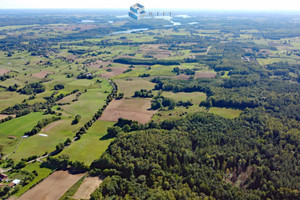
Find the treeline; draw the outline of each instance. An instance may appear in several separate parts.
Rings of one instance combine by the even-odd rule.
[[[210,96],[212,95],[212,90],[211,90],[210,86],[212,82],[208,80],[199,80],[195,81],[191,80],[183,80],[185,81],[180,80],[176,80],[162,79],[158,77],[155,78],[151,80],[151,82],[156,83],[155,88],[155,90],[171,91],[176,92],[203,92]]]
[[[107,177],[97,190],[92,195],[92,199],[103,199],[111,197],[118,198],[161,199],[199,199],[203,198],[230,199],[298,199],[300,194],[299,175],[297,168],[300,154],[294,152],[300,152],[299,145],[300,138],[296,132],[285,131],[285,125],[279,129],[270,124],[265,127],[261,124],[269,124],[269,118],[257,118],[257,110],[246,114],[236,120],[229,120],[209,114],[197,113],[183,118],[164,121],[155,128],[131,133],[132,134],[119,133],[108,149],[99,159],[94,161],[90,167],[92,171],[107,175]],[[269,134],[262,135],[267,127]],[[266,142],[261,142],[262,137]]]
[[[117,97],[117,91],[118,89],[116,83],[111,80],[110,79],[110,83],[112,87],[112,91],[111,92],[107,97],[105,105],[96,112],[91,120],[90,120],[82,127],[80,129],[76,134],[75,139],[78,140],[82,137],[80,136],[86,133],[86,132],[93,124],[102,114],[105,109],[112,100]]]
[[[4,81],[8,79],[13,77],[13,76],[6,74],[2,75],[0,75],[0,81]]]
[[[83,173],[87,171],[88,171],[89,167],[84,164],[83,162],[75,161],[71,161],[69,157],[68,156],[63,154],[56,157],[49,156],[46,161],[42,163],[41,167],[46,167],[55,170],[68,170],[72,173]]]
[[[41,110],[46,109],[53,106],[55,103],[56,102],[67,96],[75,93],[79,91],[80,90],[76,89],[71,92],[72,93],[64,94],[62,93],[56,96],[58,93],[57,91],[53,92],[50,97],[45,97],[43,98],[47,100],[44,103],[40,102],[32,104],[25,103],[19,104],[17,104],[11,107],[9,107],[0,112],[3,114],[14,114],[21,115],[25,113],[33,112],[37,112]]]
[[[153,94],[151,90],[142,89],[139,91],[135,91],[134,95],[132,96],[135,97],[148,98],[152,98],[153,96]]]
[[[34,83],[29,84],[18,90],[19,93],[29,95],[34,94],[41,93],[45,91],[45,86],[42,84],[38,82]]]
[[[172,72],[176,73],[178,75],[182,74],[191,75],[195,75],[195,70],[193,69],[181,69],[177,67],[173,68]]]

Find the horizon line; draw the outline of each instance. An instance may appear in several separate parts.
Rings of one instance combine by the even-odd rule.
[[[300,9],[296,10],[292,9],[207,9],[203,8],[203,9],[184,8],[170,8],[172,9],[168,9],[168,10],[188,11],[239,11],[262,12],[260,11],[269,12],[299,12],[300,10]],[[0,10],[128,10],[129,6],[128,8],[0,8]],[[166,10],[162,8],[149,8],[148,11],[149,9],[160,10]]]

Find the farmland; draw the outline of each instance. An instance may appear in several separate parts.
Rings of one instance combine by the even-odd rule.
[[[57,171],[52,174],[35,187],[22,195],[19,199],[21,200],[32,199],[59,199],[68,189],[70,187],[80,179],[83,175],[84,174],[80,174],[74,175],[70,174],[66,171]],[[51,192],[54,191],[56,192]]]
[[[20,179],[20,184],[5,190],[0,187],[3,198],[38,199],[58,199],[119,198],[159,199],[167,196],[176,199],[192,198],[245,199],[252,197],[258,199],[292,199],[299,194],[298,173],[294,170],[298,159],[299,135],[300,32],[299,17],[279,16],[274,17],[226,13],[201,14],[193,12],[187,19],[178,15],[171,18],[147,18],[137,21],[127,18],[119,18],[117,13],[106,16],[90,10],[88,14],[78,11],[71,11],[63,15],[58,11],[44,14],[40,13],[13,15],[15,14],[0,14],[0,169],[9,176],[9,181],[0,183],[6,188],[14,179]],[[288,30],[291,26],[295,27],[293,32]]]

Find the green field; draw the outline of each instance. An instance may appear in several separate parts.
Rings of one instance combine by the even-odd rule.
[[[199,107],[198,104],[196,105],[191,106],[188,108],[182,106],[173,108],[175,109],[173,110],[163,110],[159,111],[154,115],[153,120],[156,121],[160,122],[167,119],[174,118],[183,117],[187,114],[189,113],[202,112],[206,112],[206,109],[203,107]]]
[[[50,116],[48,115],[44,115],[40,112],[35,112],[37,113],[31,113],[27,115],[17,118],[11,120],[4,123],[0,124],[0,144],[4,144],[5,145],[4,152],[7,153],[11,153],[15,147],[17,143],[21,140],[21,136],[23,136],[25,132],[26,132],[32,129],[42,118],[46,118]],[[12,136],[9,138],[7,137]]]
[[[133,96],[135,91],[140,91],[138,90],[144,89],[149,90],[154,89],[155,84],[147,80],[139,78],[133,78],[128,80],[124,79],[116,79],[115,82],[117,84],[118,88],[118,92],[123,93],[124,93],[124,97],[131,97]]]
[[[107,134],[107,128],[114,125],[115,123],[116,122],[96,121],[93,125],[87,132],[87,133],[82,136],[80,140],[74,142],[61,153],[69,156],[72,161],[78,160],[83,162],[88,165],[92,163],[92,161],[98,158],[107,148],[110,143],[113,139],[110,139],[100,140],[100,138]]]
[[[13,195],[18,197],[20,196],[33,186],[39,182],[44,179],[48,176],[49,176],[52,171],[53,170],[51,170],[47,168],[41,168],[40,165],[42,163],[36,162],[31,164],[30,164],[26,166],[23,170],[25,170],[31,172],[35,170],[38,174],[39,175],[35,177],[33,181],[26,185],[20,188],[20,190],[15,194]]]
[[[207,97],[205,93],[199,92],[190,92],[192,93],[180,92],[176,93],[172,92],[164,92],[163,91],[162,96],[173,99],[177,101],[186,101],[190,100],[193,104],[197,104],[197,105],[202,101],[206,100]]]
[[[237,109],[220,108],[216,107],[213,107],[209,109],[209,113],[211,113],[227,118],[232,119],[236,118],[240,115],[242,111]]]

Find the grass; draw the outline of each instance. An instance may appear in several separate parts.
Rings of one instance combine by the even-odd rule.
[[[22,95],[18,93],[14,92],[2,91],[0,91],[0,111],[1,111],[8,107],[14,106],[15,104],[19,104],[25,99],[29,98],[29,96],[27,95]]]
[[[272,64],[273,63],[282,61],[282,58],[268,58],[266,59],[257,59],[258,63],[261,65],[265,65]]]
[[[78,160],[79,161],[83,162],[88,165],[90,165],[93,161],[101,156],[107,148],[113,139],[101,140],[99,139],[102,137],[107,134],[107,128],[112,126],[116,122],[96,121],[93,125],[87,132],[86,134],[82,135],[81,139],[77,141],[75,141],[68,147],[64,150],[63,149],[62,154],[65,154],[69,156],[72,161]]]
[[[164,92],[163,91],[162,96],[173,99],[177,101],[186,101],[191,100],[193,104],[197,104],[197,106],[200,102],[205,100],[207,96],[206,95],[205,93],[199,92],[190,92],[192,93],[180,92],[176,93],[170,92]]]
[[[114,77],[114,79],[128,78],[133,77],[137,77],[140,75],[145,74],[143,73],[149,74],[152,76],[170,76],[175,75],[172,71],[174,67],[179,67],[177,66],[168,66],[158,65],[155,65],[151,66],[151,69],[147,69],[147,68],[141,66],[137,66],[131,71],[127,73],[124,73]]]
[[[237,109],[220,108],[216,107],[211,107],[213,108],[210,108],[208,112],[211,113],[218,115],[225,118],[233,119],[239,117],[239,115],[240,115],[242,111]]]
[[[225,71],[225,74],[220,77],[223,78],[229,78],[231,76],[227,74],[229,73],[229,71]]]
[[[123,79],[119,79],[115,80],[116,85],[117,83],[118,88],[118,92],[123,93],[125,98],[128,97],[132,97],[134,94],[134,92],[143,89],[150,90],[154,88],[155,84],[145,79],[139,78],[134,78],[127,80]]]
[[[23,136],[25,132],[30,130],[43,118],[50,117],[40,112],[35,112],[37,113],[31,113],[27,115],[17,118],[11,120],[4,123],[0,124],[0,144],[5,144],[4,153],[9,154],[15,146],[18,141],[19,141],[21,136]],[[8,136],[13,136],[16,138],[14,139],[9,139]]]
[[[61,197],[60,198],[59,200],[69,200],[70,198],[70,197],[74,196],[74,195],[77,191],[84,180],[86,176],[84,176],[76,182],[72,187],[68,189],[66,193]]]
[[[181,106],[179,107],[175,107],[175,109],[173,110],[158,111],[158,113],[156,113],[152,119],[155,121],[160,122],[164,120],[172,118],[176,118],[184,116],[189,113],[200,112],[204,112],[207,110],[203,107],[199,107],[198,105],[194,105],[187,108]]]
[[[38,174],[39,175],[35,177],[33,181],[26,185],[20,188],[20,190],[15,194],[13,195],[18,197],[20,196],[28,190],[33,186],[38,183],[42,180],[49,176],[52,171],[50,169],[46,168],[42,168],[40,167],[40,163],[36,162],[31,164],[30,164],[26,166],[23,170],[25,170],[31,172],[35,170]]]
[[[111,85],[106,81],[101,82],[101,88],[93,89],[88,89],[86,93],[83,93],[80,97],[78,101],[74,102],[70,105],[62,106],[63,110],[63,117],[66,113],[71,117],[69,118],[64,117],[61,123],[57,124],[49,130],[45,132],[42,131],[43,134],[47,134],[49,136],[45,137],[38,135],[39,134],[26,138],[19,138],[12,141],[6,137],[9,135],[15,135],[20,137],[26,131],[31,130],[33,126],[35,126],[42,116],[43,118],[42,112],[38,115],[35,113],[19,118],[10,121],[18,120],[17,123],[20,124],[16,130],[16,124],[12,122],[11,123],[7,122],[0,125],[5,125],[4,129],[0,129],[6,132],[0,135],[8,141],[8,147],[5,153],[13,152],[16,145],[20,142],[19,146],[15,151],[10,157],[18,161],[24,158],[35,155],[41,155],[47,152],[52,152],[59,143],[63,143],[67,138],[72,138],[79,129],[89,120],[90,120],[97,110],[101,108],[104,104],[107,96],[110,93],[105,93],[105,91],[110,91]],[[71,125],[72,119],[78,114],[82,116],[80,122],[76,125]],[[15,131],[16,133],[7,131],[8,130]],[[30,117],[33,114],[35,118]],[[18,133],[20,135],[16,135]],[[27,117],[24,119],[22,118]]]
[[[14,154],[12,154],[11,158],[15,159],[17,161],[21,160],[21,158],[26,158],[30,156],[37,155],[41,156],[42,155],[46,152],[51,152],[55,150],[56,145],[60,144],[58,143],[62,143],[68,138],[72,138],[79,129],[83,124],[83,123],[75,125],[72,126],[71,123],[72,119],[65,119],[62,123],[58,124],[48,131],[47,132],[43,132],[41,133],[49,135],[46,137],[41,136],[37,134],[33,136],[26,138],[23,139],[18,148]]]
[[[82,94],[79,98],[79,100],[69,105],[62,106],[62,107],[66,113],[70,114],[72,116],[79,115],[83,118],[91,118],[96,112],[99,109],[104,105],[106,98],[108,94],[103,92],[99,88],[97,89],[90,89],[85,93]]]

